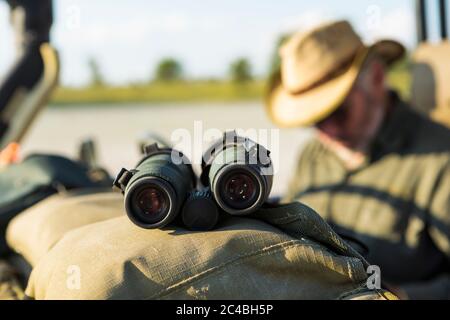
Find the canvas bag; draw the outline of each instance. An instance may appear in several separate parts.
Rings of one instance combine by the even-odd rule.
[[[54,195],[46,199],[26,210],[12,220],[7,230],[7,240],[8,244],[17,253],[23,256],[28,263],[33,266],[69,231],[85,225],[124,215],[123,202],[123,197],[120,193],[104,192],[97,191],[93,194],[91,190],[82,190],[64,194]]]
[[[37,299],[333,299],[355,297],[359,299],[383,299],[389,294],[367,290],[366,285],[366,262],[358,253],[346,245],[313,210],[299,203],[284,206],[262,209],[252,218],[226,218],[216,230],[209,232],[190,232],[178,227],[172,227],[161,230],[147,230],[136,227],[124,216],[92,224],[67,232],[51,250],[40,258],[31,275],[26,293],[29,297]]]
[[[89,169],[78,163],[66,158],[54,155],[47,155],[35,154],[29,156],[20,163],[8,166],[0,171],[0,255],[4,255],[10,252],[5,242],[5,232],[8,224],[17,214],[44,199],[56,193],[74,189],[85,188],[98,188],[103,186],[102,182],[96,181],[90,176]]]

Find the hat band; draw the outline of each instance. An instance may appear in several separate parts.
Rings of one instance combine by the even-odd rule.
[[[363,51],[367,50],[367,47],[363,46],[347,59],[342,62],[337,68],[329,72],[321,79],[302,89],[293,91],[292,90],[288,90],[291,95],[298,95],[314,89],[344,74],[351,67],[358,56],[363,53]]]

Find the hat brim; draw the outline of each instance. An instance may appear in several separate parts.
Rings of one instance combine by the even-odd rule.
[[[376,43],[370,47],[366,47],[357,54],[348,69],[340,75],[320,85],[300,94],[292,94],[283,87],[280,73],[274,75],[270,86],[266,104],[269,116],[274,123],[281,127],[287,127],[310,126],[324,119],[335,111],[344,101],[354,84],[369,53],[374,52],[389,65],[400,59],[405,54],[405,49],[400,43],[389,40],[384,40]]]

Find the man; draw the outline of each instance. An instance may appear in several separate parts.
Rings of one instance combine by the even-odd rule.
[[[388,89],[386,82],[386,68],[402,57],[405,48],[393,41],[382,41],[370,46],[365,46],[347,21],[339,21],[321,26],[306,33],[299,33],[290,38],[280,51],[281,65],[279,79],[273,83],[267,102],[269,116],[274,122],[283,127],[293,127],[314,125],[318,132],[317,137],[307,145],[301,155],[296,173],[290,185],[286,201],[298,200],[312,207],[340,233],[355,238],[368,247],[367,260],[372,264],[380,266],[382,279],[391,284],[399,297],[415,299],[449,299],[450,293],[450,131],[418,115],[392,91]]]
[[[39,110],[44,106],[49,93],[53,91],[57,81],[59,68],[56,52],[49,44],[51,26],[53,22],[52,0],[7,0],[11,12],[10,17],[15,33],[17,53],[17,58],[13,66],[4,78],[0,79],[0,172],[9,165],[18,160],[19,143]],[[4,258],[4,229],[10,218],[4,214],[0,214],[0,279],[0,300],[9,298],[14,299],[23,298],[23,293],[17,277],[17,273]]]
[[[50,32],[53,21],[52,0],[7,0],[11,10],[11,21],[14,28],[17,48],[17,58],[13,66],[4,79],[0,81],[0,151],[13,142],[20,142],[37,113],[45,106],[49,95],[55,87],[58,79],[59,65],[56,52],[49,43],[50,39]]]

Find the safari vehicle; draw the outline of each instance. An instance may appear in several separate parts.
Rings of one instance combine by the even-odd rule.
[[[263,162],[259,156],[261,150],[268,156],[268,150],[252,140],[234,135],[232,141],[219,139],[218,144],[205,152],[201,176],[197,177],[188,159],[156,134],[148,136],[139,143],[143,153],[137,166],[112,176],[97,161],[95,144],[91,141],[82,142],[78,159],[72,160],[61,156],[33,155],[17,164],[17,149],[25,138],[38,114],[47,104],[59,81],[60,65],[57,51],[48,40],[49,24],[45,21],[47,38],[26,48],[0,88],[0,298],[21,299],[241,299],[306,299],[397,300],[395,294],[378,276],[379,270],[365,259],[365,245],[333,229],[312,209],[300,203],[282,205],[269,196],[273,181],[272,163],[269,156]],[[450,127],[450,51],[445,0],[439,0],[440,44],[429,43],[426,0],[416,0],[418,45],[412,56],[411,101],[419,111]],[[262,304],[250,309],[262,314],[268,313],[271,308]],[[227,163],[230,157],[237,154],[242,156],[244,163]],[[180,312],[187,314],[195,312],[184,304]],[[181,163],[174,163],[173,153],[178,154]],[[251,167],[245,161],[257,157]],[[218,161],[219,155],[223,156],[225,163]]]
[[[431,116],[434,120],[450,126],[450,84],[449,86],[450,65],[447,60],[450,55],[450,43],[448,39],[447,4],[446,0],[439,0],[439,17],[438,26],[440,38],[440,42],[436,43],[429,43],[430,27],[430,22],[427,14],[428,12],[425,0],[416,0],[417,24],[417,31],[418,47],[412,55],[412,74],[411,97],[412,103],[420,111]]]

